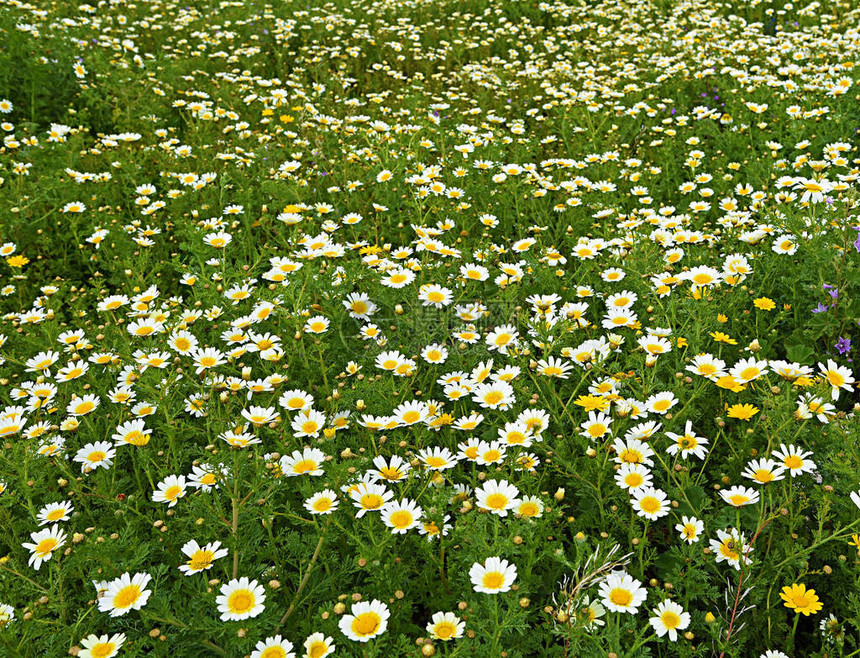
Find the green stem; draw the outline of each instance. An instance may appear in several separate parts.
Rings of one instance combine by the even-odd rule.
[[[294,610],[298,600],[308,581],[313,568],[318,558],[324,542],[326,532],[331,522],[330,518],[321,533],[314,552],[303,577],[294,595],[290,605],[277,625],[275,630],[278,631],[281,627],[288,619]]]

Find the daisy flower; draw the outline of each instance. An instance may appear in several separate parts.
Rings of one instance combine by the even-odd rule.
[[[653,460],[650,459],[654,454],[649,445],[637,439],[615,439],[612,446],[616,454],[614,461],[620,464],[629,463],[653,466]]]
[[[680,538],[690,544],[698,542],[701,534],[704,529],[704,523],[700,520],[694,517],[682,516],[681,523],[675,525],[675,529],[680,532]]]
[[[498,441],[493,441],[489,442],[483,441],[478,441],[473,459],[478,465],[488,465],[497,464],[503,462],[506,455],[507,447]],[[467,453],[467,457],[471,459]]]
[[[155,502],[167,502],[169,508],[174,507],[180,498],[185,496],[187,485],[185,476],[181,475],[170,475],[158,484],[156,490],[153,494],[152,499]]]
[[[62,531],[58,525],[54,525],[49,529],[30,533],[32,543],[28,542],[23,543],[22,546],[31,552],[28,565],[33,566],[36,571],[40,569],[43,562],[51,559],[53,552],[61,547],[65,544],[66,533]]]
[[[669,514],[669,506],[666,493],[661,490],[650,487],[642,487],[632,491],[633,498],[631,503],[638,516],[643,517],[649,520],[655,520]]]
[[[580,425],[582,431],[580,435],[590,439],[592,442],[602,438],[610,431],[609,427],[613,421],[611,417],[601,412],[590,411],[588,414],[588,419]]]
[[[785,468],[772,459],[763,458],[765,459],[751,460],[741,475],[759,484],[765,484],[784,479]]]
[[[330,514],[338,509],[338,501],[336,492],[330,489],[326,489],[316,493],[305,501],[304,506],[311,514],[318,514],[323,515]]]
[[[287,640],[283,639],[281,635],[276,635],[257,642],[255,649],[251,654],[250,658],[295,658],[295,654],[293,651],[293,644]]]
[[[544,503],[536,496],[524,496],[516,502],[514,513],[523,518],[540,518],[544,510]]]
[[[439,309],[449,305],[453,300],[453,292],[449,289],[436,284],[425,284],[420,287],[418,297],[423,306],[432,306]]]
[[[506,480],[490,480],[481,487],[475,490],[478,508],[487,510],[501,517],[506,517],[509,510],[514,508],[518,503],[517,497],[520,491]]]
[[[448,448],[442,447],[435,447],[433,448],[425,448],[419,451],[418,458],[424,464],[426,468],[432,471],[442,471],[450,469],[456,466],[459,458],[451,452]]]
[[[491,594],[495,594],[510,591],[511,587],[517,576],[516,566],[499,557],[491,557],[486,559],[484,563],[474,563],[471,568],[469,574],[475,592]]]
[[[635,614],[647,597],[647,591],[641,586],[641,582],[635,579],[623,570],[611,572],[600,585],[599,590],[603,605],[612,612]]]
[[[739,507],[750,504],[755,504],[760,498],[759,492],[753,489],[740,486],[734,486],[726,490],[720,491],[720,494],[724,501],[735,507]]]
[[[591,596],[587,595],[582,600],[579,608],[575,613],[577,618],[587,630],[592,630],[600,626],[604,626],[606,622],[601,619],[606,614],[606,609],[598,600],[591,600]]]
[[[338,623],[341,631],[348,639],[359,642],[364,643],[382,634],[386,631],[390,614],[388,607],[381,601],[374,599],[370,602],[362,601],[352,604],[351,613],[343,616]]]
[[[745,565],[751,564],[751,559],[749,555],[754,549],[746,544],[745,536],[736,529],[728,528],[729,532],[718,530],[717,533],[718,539],[711,539],[709,543],[709,547],[716,556],[716,563],[726,561],[737,570],[740,570],[740,563],[742,559]]]
[[[255,580],[250,581],[246,576],[238,579],[233,579],[220,587],[220,594],[216,599],[221,621],[240,621],[260,615],[265,608],[264,604],[266,597],[263,587]]]
[[[92,634],[81,640],[81,646],[84,648],[77,654],[78,658],[111,658],[117,655],[125,641],[126,637],[124,633],[118,633],[109,637],[107,634],[100,636]]]
[[[10,604],[0,603],[0,630],[9,623],[15,619],[15,610]]]
[[[179,566],[179,570],[183,573],[188,576],[210,569],[213,565],[214,560],[219,559],[228,555],[228,550],[220,548],[220,542],[212,542],[201,547],[196,540],[190,540],[183,545],[181,550],[189,559],[187,563]]]
[[[667,634],[670,640],[674,642],[678,640],[678,631],[686,629],[690,623],[691,617],[689,613],[685,612],[679,604],[667,599],[658,604],[657,608],[652,611],[652,617],[648,620],[658,637],[662,637]]]
[[[405,498],[404,500],[395,502],[390,502],[384,505],[381,511],[381,517],[384,524],[391,529],[393,534],[404,534],[418,525],[423,514],[422,508],[414,501]]]
[[[302,390],[296,389],[284,392],[279,399],[279,404],[289,411],[300,411],[310,409],[314,402],[313,397],[309,394]]]
[[[616,470],[615,479],[618,486],[623,489],[627,490],[631,493],[641,488],[647,488],[652,486],[652,475],[649,469],[642,464],[624,463]]]
[[[816,469],[816,465],[808,458],[814,453],[806,451],[792,445],[780,444],[779,450],[774,450],[771,455],[779,460],[791,477],[795,477],[804,473],[813,473]]]
[[[136,419],[125,422],[118,427],[112,437],[117,445],[128,444],[140,447],[149,443],[152,430],[145,428],[144,420]]]
[[[383,485],[373,483],[363,482],[353,489],[351,489],[349,494],[355,507],[360,509],[355,518],[360,518],[365,515],[368,511],[379,511],[392,498],[394,494],[386,489]]]
[[[76,462],[81,463],[81,471],[85,473],[91,472],[98,468],[103,468],[108,469],[112,465],[115,454],[115,449],[113,445],[106,441],[102,441],[87,444],[78,450],[73,459]]]
[[[670,409],[678,403],[678,399],[670,392],[663,392],[651,396],[645,401],[645,405],[649,412],[661,415],[665,415]]]
[[[46,505],[40,509],[37,515],[39,522],[39,526],[69,520],[69,515],[73,512],[74,508],[71,502],[65,501],[58,503],[53,503]]]
[[[691,361],[691,365],[687,365],[686,370],[693,373],[707,378],[713,381],[728,374],[725,369],[726,363],[723,361],[709,354],[698,354]]]
[[[461,621],[454,612],[435,612],[426,628],[427,633],[435,640],[448,641],[462,637],[465,629],[465,622]]]
[[[315,448],[305,447],[301,452],[297,450],[289,455],[285,455],[281,457],[280,462],[281,471],[288,477],[301,475],[320,476],[324,474],[322,466],[327,456],[319,449]]]
[[[832,359],[828,359],[827,364],[819,363],[818,366],[820,371],[831,387],[831,396],[833,400],[839,400],[840,389],[852,392],[852,385],[855,381],[850,369],[836,364]]]
[[[743,384],[755,380],[768,372],[768,362],[765,360],[756,360],[753,356],[747,359],[738,361],[737,364],[730,369],[728,374],[734,378],[739,383]]]
[[[316,632],[307,637],[303,645],[305,652],[302,658],[323,658],[335,652],[335,646],[331,637],[327,637],[322,633]]]
[[[797,614],[802,614],[805,616],[815,614],[821,610],[823,605],[819,600],[814,590],[811,589],[807,590],[804,584],[793,584],[783,588],[780,594],[780,596],[784,602],[784,606],[792,610]]]
[[[326,421],[326,416],[322,413],[313,409],[305,409],[294,417],[291,423],[291,427],[296,438],[301,438],[308,437],[317,438]]]
[[[519,334],[516,328],[512,325],[507,324],[498,326],[486,336],[486,343],[490,351],[497,351],[503,354],[508,354],[509,348],[517,347]]]
[[[128,573],[124,573],[121,577],[107,583],[106,591],[98,598],[98,605],[100,612],[109,612],[111,617],[123,616],[132,610],[140,610],[146,603],[151,593],[146,588],[151,579],[151,575],[144,573],[137,573],[133,577]]]
[[[373,463],[376,470],[372,471],[375,481],[399,482],[405,479],[411,468],[410,463],[397,455],[393,455],[388,459],[381,455],[374,458]]]
[[[707,454],[707,448],[708,440],[695,434],[692,427],[692,422],[688,420],[685,425],[684,434],[680,435],[666,431],[666,435],[675,442],[665,450],[669,455],[675,455],[680,452],[681,458],[687,458],[691,453],[700,459],[704,459]]]
[[[506,410],[515,402],[514,388],[506,382],[502,381],[498,381],[487,384],[480,384],[475,387],[472,392],[472,400],[477,404],[483,408]]]

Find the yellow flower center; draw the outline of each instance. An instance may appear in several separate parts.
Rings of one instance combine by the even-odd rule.
[[[255,598],[252,592],[246,589],[240,589],[231,593],[228,599],[227,604],[231,612],[237,614],[243,614],[249,612],[253,607],[255,602]]]
[[[114,607],[121,609],[130,607],[141,597],[141,591],[138,585],[134,584],[130,584],[119,591],[114,598]]]
[[[125,440],[129,443],[138,446],[142,446],[146,445],[149,441],[149,436],[138,430],[133,430],[126,435]]]
[[[318,431],[320,425],[316,421],[308,420],[303,423],[301,427],[303,432],[307,434],[312,434]]]
[[[308,654],[309,658],[321,658],[326,655],[328,648],[325,643],[321,642],[314,642],[308,649]]]
[[[834,387],[840,387],[845,384],[845,378],[837,372],[833,371],[829,371],[827,374],[827,378],[830,384]]]
[[[437,637],[442,640],[447,640],[454,636],[457,627],[451,622],[444,621],[439,623],[434,627],[433,631],[436,636]]]
[[[173,485],[165,490],[164,496],[166,500],[172,501],[176,499],[182,492],[182,488],[177,485]]]
[[[498,510],[504,509],[508,502],[508,497],[503,494],[499,493],[494,493],[487,497],[486,502],[488,508]]]
[[[733,549],[734,544],[733,540],[730,539],[723,542],[720,548],[722,554],[726,557],[731,560],[735,560],[739,559],[740,555],[738,551]]]
[[[260,655],[260,658],[285,658],[287,654],[284,649],[280,646],[267,647]]]
[[[764,469],[758,469],[754,474],[754,479],[761,483],[768,483],[774,480],[774,477],[771,471]]]
[[[756,367],[749,367],[744,369],[741,373],[741,379],[747,380],[751,380],[755,378],[760,374],[760,370]]]
[[[664,627],[668,629],[674,629],[678,627],[681,623],[681,619],[679,615],[673,612],[669,611],[665,611],[661,616],[661,621]]]
[[[614,588],[609,595],[609,600],[618,607],[626,607],[630,605],[633,599],[632,593],[625,589],[619,588]]]
[[[488,589],[500,589],[503,587],[505,578],[503,573],[498,572],[487,572],[483,578],[483,586]]]
[[[362,497],[360,502],[363,508],[369,510],[378,509],[383,503],[382,497],[377,494],[367,494]]]
[[[317,469],[317,463],[313,460],[303,460],[296,463],[293,468],[293,472],[298,474],[302,474],[307,473],[313,471]]]
[[[112,642],[107,642],[105,643],[99,643],[93,646],[90,650],[90,654],[92,658],[106,658],[112,655],[116,648],[116,645]]]
[[[501,460],[501,451],[493,449],[485,452],[483,456],[484,460],[488,462],[495,462]]]
[[[377,613],[370,611],[357,616],[352,620],[351,629],[354,634],[360,637],[366,637],[376,633],[381,624],[381,618]]]
[[[413,516],[411,512],[404,510],[400,510],[391,514],[390,519],[391,524],[396,528],[400,529],[408,527],[413,521]]]
[[[187,565],[193,570],[202,570],[210,567],[214,558],[214,554],[212,551],[201,549],[196,552],[191,558]]]
[[[621,453],[620,458],[623,462],[635,464],[641,463],[643,459],[642,455],[638,451],[632,450],[626,450]]]

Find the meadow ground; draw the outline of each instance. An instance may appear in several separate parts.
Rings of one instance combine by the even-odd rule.
[[[0,0],[0,657],[401,657],[847,657],[860,655],[860,395],[853,376],[860,331],[860,150],[860,10],[851,0],[800,1],[639,0],[621,1],[358,0],[261,2]]]

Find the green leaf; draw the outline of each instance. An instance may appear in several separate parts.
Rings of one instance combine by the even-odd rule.
[[[813,360],[814,350],[807,345],[797,344],[793,345],[787,346],[786,351],[787,358],[792,361],[803,364],[806,363],[811,363]]]

